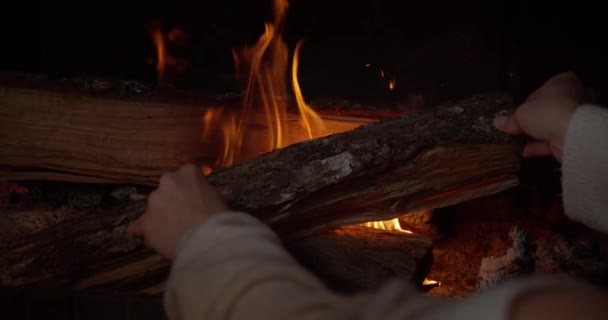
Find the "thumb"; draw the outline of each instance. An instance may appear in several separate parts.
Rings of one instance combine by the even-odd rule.
[[[495,117],[494,122],[494,126],[499,130],[509,134],[518,134],[522,133],[520,126],[514,114],[509,115],[499,115]]]

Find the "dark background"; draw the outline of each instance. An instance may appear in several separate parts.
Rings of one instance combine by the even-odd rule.
[[[550,3],[528,1],[368,0],[291,0],[286,22],[285,39],[292,49],[299,39],[306,39],[302,52],[301,81],[306,97],[326,96],[343,97],[364,101],[377,99],[402,100],[412,96],[424,96],[427,102],[463,96],[489,90],[509,90],[519,100],[549,77],[564,70],[576,70],[587,86],[596,89],[600,102],[605,101],[603,90],[607,82],[606,69],[605,28],[600,5],[589,1],[554,2]],[[0,69],[44,73],[56,76],[88,75],[156,81],[155,67],[149,60],[156,55],[146,28],[150,21],[161,18],[166,31],[177,25],[191,33],[190,47],[181,53],[191,58],[187,72],[180,76],[178,85],[218,93],[236,90],[238,85],[231,76],[234,72],[230,48],[252,45],[263,30],[263,22],[271,20],[271,0],[198,1],[190,0],[115,1],[117,0],[72,2],[63,1],[25,2],[2,9]],[[389,92],[387,83],[378,76],[381,69],[397,80],[396,90]]]

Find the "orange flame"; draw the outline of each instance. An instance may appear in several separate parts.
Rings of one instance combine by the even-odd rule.
[[[189,40],[189,34],[180,28],[176,27],[172,29],[166,34],[164,34],[161,28],[161,23],[158,21],[153,21],[149,26],[149,32],[156,49],[156,64],[158,83],[161,86],[165,86],[170,84],[172,79],[169,78],[185,71],[189,60],[185,57],[180,57],[170,54],[169,47],[187,47]]]
[[[311,123],[312,121],[315,126],[324,130],[324,125],[321,118],[304,100],[303,94],[302,94],[297,75],[298,74],[299,58],[302,45],[304,41],[299,41],[296,46],[294,53],[293,61],[292,66],[292,85],[298,108],[301,118],[303,124],[307,132],[309,140],[313,138],[313,127]]]
[[[395,219],[380,221],[373,221],[367,222],[362,224],[363,226],[381,230],[394,231],[411,234],[413,233],[409,230],[405,229],[402,228],[398,218],[393,218]]]
[[[300,115],[300,122],[307,136],[292,137],[288,142],[287,133],[290,129],[287,124],[288,94],[289,50],[282,38],[282,28],[286,11],[289,5],[286,0],[273,0],[274,19],[272,23],[265,23],[265,30],[254,46],[232,51],[237,74],[245,73],[247,77],[247,85],[242,107],[239,111],[222,112],[217,110],[208,110],[203,119],[206,131],[221,122],[223,141],[224,141],[222,154],[216,162],[217,166],[223,167],[232,165],[249,157],[253,151],[254,154],[271,151],[303,140],[318,137],[326,132],[321,117],[305,102],[297,76],[302,42],[298,43],[295,49],[291,69],[291,76],[292,88]],[[267,129],[268,137],[265,147],[247,135],[247,126],[252,123],[263,123]]]
[[[150,30],[151,36],[155,46],[156,50],[157,57],[156,66],[159,82],[163,82],[166,78],[166,67],[167,63],[166,56],[166,48],[164,36],[160,29],[160,25],[156,23],[151,25]]]

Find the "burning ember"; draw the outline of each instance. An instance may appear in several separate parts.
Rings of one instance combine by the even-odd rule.
[[[364,226],[376,229],[391,231],[403,232],[404,233],[412,234],[413,233],[409,230],[405,229],[402,228],[398,218],[393,219],[381,221],[372,221],[361,224]]]

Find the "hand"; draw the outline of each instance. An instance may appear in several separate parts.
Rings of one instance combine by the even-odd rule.
[[[523,157],[553,155],[555,159],[561,162],[564,141],[569,122],[577,108],[581,104],[584,94],[584,86],[573,72],[566,72],[553,77],[529,96],[523,104],[518,107],[514,114],[497,116],[494,121],[495,128],[510,134],[524,134],[536,140],[526,144],[523,151]]]
[[[227,207],[217,191],[207,182],[199,169],[192,165],[187,165],[174,172],[165,174],[161,177],[159,187],[149,195],[145,213],[129,226],[128,233],[133,236],[143,238],[148,245],[167,258],[171,259],[175,258],[178,241],[192,228],[203,223],[212,215],[227,211]]]

